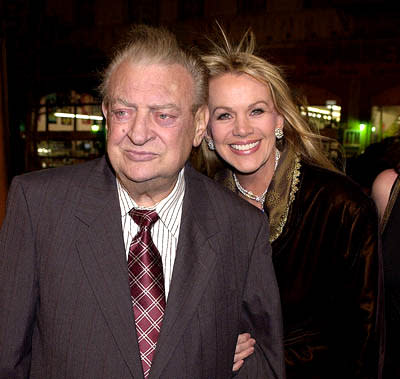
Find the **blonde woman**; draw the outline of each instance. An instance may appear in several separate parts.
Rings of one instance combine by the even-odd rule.
[[[278,68],[254,54],[254,35],[248,32],[235,48],[224,35],[222,44],[214,44],[212,51],[202,58],[210,70],[209,105],[210,118],[205,144],[208,151],[204,167],[210,172],[214,171],[214,161],[222,160],[226,167],[214,175],[216,180],[259,209],[269,218],[270,228],[269,238],[273,249],[273,259],[281,295],[284,323],[286,367],[288,378],[377,378],[379,374],[378,288],[380,281],[378,266],[378,221],[373,203],[359,188],[344,175],[338,172],[326,158],[321,149],[319,136],[313,133],[307,123],[301,116],[291,96],[290,91]],[[238,342],[238,352],[251,350],[251,345],[246,337]],[[236,354],[235,365],[240,366],[243,356]]]

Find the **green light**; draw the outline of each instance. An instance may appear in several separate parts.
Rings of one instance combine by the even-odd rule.
[[[375,132],[376,131],[376,127],[374,125],[371,129],[372,132]]]
[[[99,131],[100,129],[99,125],[95,124],[94,123],[91,127],[91,131],[95,133]]]
[[[364,124],[360,124],[359,127],[360,131],[366,130],[365,129],[366,125]]]

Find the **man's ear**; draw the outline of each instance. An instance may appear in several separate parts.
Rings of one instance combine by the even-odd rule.
[[[106,120],[105,126],[107,133],[108,131],[108,125],[107,118],[108,112],[108,108],[103,99],[102,104],[102,111],[104,116]]]
[[[105,117],[107,118],[108,109],[105,103],[104,102],[103,100],[102,105],[102,111]]]
[[[199,146],[206,132],[209,119],[209,111],[207,105],[202,105],[197,111],[194,118],[195,128],[195,132],[193,142],[193,146],[195,147]]]

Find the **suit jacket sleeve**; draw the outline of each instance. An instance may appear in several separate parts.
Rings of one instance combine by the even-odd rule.
[[[253,251],[250,259],[243,299],[242,312],[242,332],[249,332],[256,340],[255,352],[250,357],[246,359],[244,364],[237,374],[237,378],[285,378],[285,371],[283,345],[282,319],[281,314],[280,297],[272,261],[272,254],[271,247],[268,241],[268,226],[263,216],[264,219],[253,247]]]
[[[29,372],[31,356],[31,341],[35,320],[35,311],[38,301],[38,289],[35,271],[36,262],[33,233],[31,219],[22,187],[17,180],[13,180],[10,190],[7,205],[7,212],[0,233],[0,371],[0,378],[25,378],[29,376]]]

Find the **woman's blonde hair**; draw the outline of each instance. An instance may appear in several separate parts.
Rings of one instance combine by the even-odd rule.
[[[292,97],[291,92],[281,73],[280,68],[268,62],[262,58],[254,55],[255,45],[255,38],[254,33],[249,30],[245,33],[237,46],[232,46],[225,33],[222,28],[218,25],[221,32],[221,44],[211,41],[212,47],[210,52],[202,56],[203,60],[210,72],[210,81],[211,79],[227,73],[239,74],[247,74],[269,87],[276,111],[284,117],[284,134],[285,142],[306,162],[337,171],[334,166],[325,155],[321,147],[321,136],[311,130],[310,126],[302,116]],[[210,156],[203,142],[202,148],[206,158],[206,166],[209,160]]]

